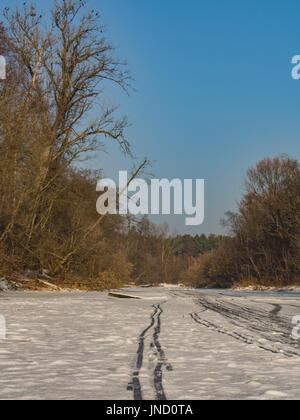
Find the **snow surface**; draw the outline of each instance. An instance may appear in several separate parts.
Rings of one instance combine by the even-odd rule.
[[[6,340],[0,340],[0,399],[9,399],[166,399],[176,400],[199,399],[300,399],[300,342],[291,338],[293,316],[300,315],[300,294],[296,292],[271,292],[196,290],[164,287],[160,288],[137,288],[121,292],[140,297],[142,300],[110,298],[107,293],[87,292],[62,293],[56,292],[10,292],[0,294],[0,314],[5,317],[7,330]]]

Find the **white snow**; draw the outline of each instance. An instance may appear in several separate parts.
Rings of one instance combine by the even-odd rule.
[[[202,290],[165,287],[161,288],[138,288],[120,292],[143,298],[139,300],[110,298],[107,293],[87,292],[62,293],[56,292],[10,292],[0,294],[0,314],[6,319],[6,340],[0,340],[0,399],[131,399],[139,397],[146,399],[168,398],[173,400],[200,399],[300,399],[300,343],[290,337],[293,328],[292,318],[300,313],[300,293]]]

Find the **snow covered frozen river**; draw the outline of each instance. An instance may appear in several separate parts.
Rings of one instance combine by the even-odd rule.
[[[127,291],[130,295],[140,296],[139,300],[110,298],[107,293],[86,292],[60,293],[38,292],[12,292],[0,294],[0,314],[6,319],[6,340],[0,340],[0,399],[153,399],[157,400],[222,399],[300,399],[300,340],[291,338],[293,317],[300,315],[300,293],[230,291],[210,290],[188,290],[176,288],[138,288]]]

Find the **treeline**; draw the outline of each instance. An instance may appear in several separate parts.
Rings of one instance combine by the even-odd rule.
[[[265,159],[258,163],[256,167],[248,170],[246,184],[246,192],[240,203],[237,214],[227,213],[226,218],[223,222],[229,229],[230,236],[223,238],[217,249],[196,259],[186,273],[186,280],[188,284],[197,287],[211,286],[224,287],[230,287],[234,285],[247,286],[273,286],[282,287],[290,285],[300,284],[300,167],[298,161],[287,156],[282,156],[272,159]]]
[[[8,226],[7,221],[12,215],[8,211],[0,213],[1,234],[7,234],[2,242],[0,270],[0,275],[9,278],[13,275],[19,276],[27,272],[46,273],[51,276],[53,282],[63,287],[74,287],[92,290],[110,289],[130,284],[143,285],[157,285],[161,283],[171,283],[176,284],[185,282],[185,273],[199,256],[216,248],[223,238],[215,235],[205,236],[176,235],[171,237],[166,226],[157,226],[146,217],[139,218],[131,216],[106,215],[98,225],[99,218],[95,205],[98,195],[94,189],[101,173],[69,168],[60,176],[61,189],[56,191],[47,214],[43,216],[44,225],[35,227],[30,243],[25,228],[31,213],[31,201],[27,202],[30,207],[23,206],[13,226]],[[1,207],[3,211],[8,203],[2,194]],[[7,188],[7,184],[1,179],[0,189]]]
[[[197,257],[216,248],[221,240],[221,237],[214,235],[207,237],[204,235],[193,237],[189,235],[185,235],[169,236],[167,228],[163,226],[156,226],[145,217],[139,220],[135,219],[126,232],[123,238],[126,243],[126,248],[128,252],[128,258],[133,266],[133,279],[136,284],[143,284],[156,285],[160,283],[176,284],[181,283],[185,284],[185,273]]]

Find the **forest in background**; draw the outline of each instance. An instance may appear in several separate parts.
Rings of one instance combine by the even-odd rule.
[[[237,214],[228,213],[223,223],[229,229],[226,236],[194,236],[186,235],[170,236],[164,226],[156,226],[145,217],[110,215],[100,218],[96,211],[96,185],[102,173],[79,169],[79,160],[94,152],[109,147],[109,142],[116,142],[124,153],[134,160],[137,167],[143,167],[132,155],[130,140],[126,138],[127,118],[117,118],[116,109],[108,105],[104,92],[107,84],[115,84],[125,91],[130,90],[132,81],[125,62],[116,59],[114,50],[105,37],[98,13],[87,10],[83,0],[60,0],[54,4],[49,28],[34,6],[24,4],[20,9],[13,11],[6,9],[0,32],[0,54],[7,58],[7,79],[0,82],[0,250],[0,277],[19,278],[27,272],[45,273],[59,285],[99,290],[114,288],[132,283],[137,284],[181,283],[193,287],[230,287],[234,285],[268,285],[283,286],[300,283],[300,172],[298,160],[285,156],[263,160],[247,172],[246,192],[240,203]]]
[[[196,287],[215,286],[215,287],[250,286],[258,287],[263,286],[285,287],[291,285],[300,285],[300,166],[298,161],[287,156],[272,158],[267,158],[259,162],[256,167],[248,169],[245,185],[246,192],[240,202],[237,213],[228,212],[223,222],[224,226],[228,228],[228,235],[221,240],[219,245],[215,250],[197,258],[188,271],[186,277],[186,282]]]

